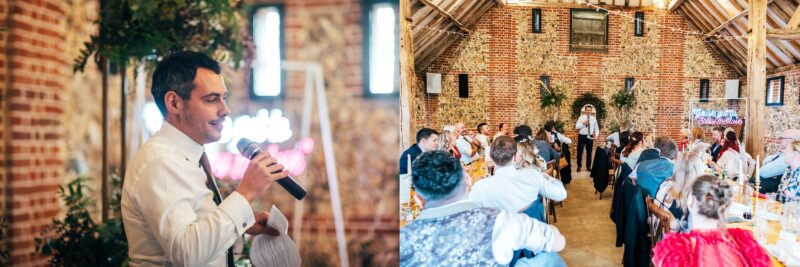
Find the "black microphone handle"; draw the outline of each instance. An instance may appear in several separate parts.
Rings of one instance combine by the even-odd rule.
[[[298,200],[302,200],[307,194],[303,187],[298,184],[290,175],[285,177],[277,180],[278,184],[280,185],[295,198]],[[256,150],[252,155],[250,159],[251,159],[257,156],[260,152],[260,150]],[[273,172],[273,174],[282,172],[284,170],[280,170]],[[276,164],[275,162],[269,166]]]
[[[295,198],[298,200],[302,200],[307,194],[307,193],[292,177],[288,176],[285,177],[278,180],[277,181],[279,185],[280,185]]]

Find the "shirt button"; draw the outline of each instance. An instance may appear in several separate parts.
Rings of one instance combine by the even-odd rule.
[[[246,222],[242,224],[242,227],[247,227],[247,223]]]

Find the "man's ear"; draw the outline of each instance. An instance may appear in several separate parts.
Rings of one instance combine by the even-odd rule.
[[[164,102],[168,113],[172,113],[179,114],[183,109],[183,99],[173,91],[170,91],[165,94],[164,98]]]

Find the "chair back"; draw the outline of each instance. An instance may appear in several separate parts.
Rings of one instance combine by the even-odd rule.
[[[651,240],[651,244],[655,245],[657,242],[663,238],[664,234],[671,232],[671,224],[674,219],[672,213],[667,210],[661,208],[661,205],[657,204],[650,196],[646,196],[645,202],[647,207],[649,224],[649,236]]]

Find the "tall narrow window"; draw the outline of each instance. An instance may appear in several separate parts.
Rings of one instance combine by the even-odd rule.
[[[532,32],[535,33],[541,33],[542,28],[541,21],[541,9],[533,9],[532,18]]]
[[[250,95],[255,98],[263,98],[278,97],[283,95],[284,81],[283,73],[280,66],[281,61],[284,57],[283,36],[283,5],[262,5],[254,8],[251,18],[252,20],[252,31],[255,48],[255,57],[252,68],[251,90]]]
[[[398,93],[399,81],[399,51],[398,47],[399,39],[399,28],[397,16],[398,8],[398,1],[375,0],[365,2],[365,8],[366,14],[365,19],[366,23],[365,28],[365,50],[367,60],[365,66],[365,92],[367,96],[384,95],[395,95]]]
[[[635,36],[640,36],[638,37],[644,36],[644,12],[636,12],[635,15]]]
[[[545,93],[545,87],[549,87],[550,85],[550,77],[546,75],[542,75],[540,78],[541,82],[540,87],[540,96],[544,95]]]
[[[625,79],[625,90],[626,92],[630,92],[632,90],[635,83],[635,79],[632,77],[630,77]]]
[[[701,79],[700,82],[700,92],[699,94],[700,102],[708,102],[709,95],[710,93],[710,83],[708,79]]]
[[[780,76],[776,77],[773,77],[766,80],[766,101],[765,106],[779,106],[783,105],[784,91],[784,76]]]

